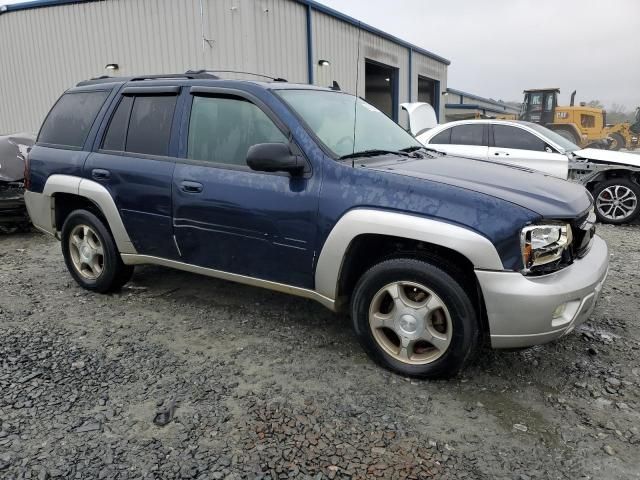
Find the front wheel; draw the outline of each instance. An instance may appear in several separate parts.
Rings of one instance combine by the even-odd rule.
[[[616,179],[612,179],[598,183],[595,187],[593,193],[595,200],[595,209],[597,218],[601,223],[618,224],[631,223],[640,213],[640,185],[627,178],[620,178]]]
[[[86,289],[102,293],[110,292],[120,288],[131,278],[134,268],[123,263],[111,234],[105,225],[95,214],[85,210],[74,210],[67,218],[64,223],[61,234],[62,251],[68,270],[79,285]]]
[[[609,147],[610,151],[611,150],[617,151],[623,148],[625,148],[625,140],[623,136],[618,133],[614,133],[610,135],[612,142]]]
[[[407,258],[388,260],[374,266],[361,277],[354,291],[351,309],[353,325],[359,341],[371,358],[381,365],[402,375],[426,378],[444,378],[452,376],[459,372],[478,347],[480,334],[476,313],[469,295],[453,277],[442,269],[428,262]]]

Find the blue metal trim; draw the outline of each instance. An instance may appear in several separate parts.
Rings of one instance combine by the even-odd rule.
[[[409,60],[408,69],[408,101],[411,102],[413,101],[412,96],[412,83],[413,77],[412,67],[413,59],[413,50],[410,46],[408,49],[408,62]]]
[[[392,35],[362,22],[350,16],[344,14],[338,11],[321,4],[314,0],[294,0],[297,2],[323,13],[338,19],[369,32],[389,40],[402,46],[413,49],[413,51],[421,54],[450,66],[451,61],[447,59]]]
[[[440,81],[438,80],[434,80],[434,104],[435,102],[434,109],[436,114],[436,118],[439,124],[440,116],[440,98],[441,94]]]
[[[392,78],[392,94],[393,98],[392,102],[393,120],[397,123],[399,120],[399,77],[400,77],[398,68],[394,68]]]
[[[308,83],[312,85],[314,84],[314,67],[315,67],[313,59],[313,41],[312,18],[312,9],[310,5],[307,5],[306,9],[307,49],[308,76]]]
[[[101,1],[99,0],[33,0],[20,3],[2,6],[0,2],[0,7],[5,7],[0,9],[0,14],[15,11],[25,10],[39,8],[64,5],[68,4],[85,3],[93,1]]]

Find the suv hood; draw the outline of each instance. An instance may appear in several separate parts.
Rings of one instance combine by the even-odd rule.
[[[453,156],[442,156],[421,159],[391,156],[387,156],[360,162],[363,167],[396,174],[404,175],[463,188],[495,197],[513,203],[537,213],[545,218],[573,218],[589,209],[592,203],[591,197],[584,187],[531,170],[492,162]]]
[[[619,152],[615,151],[589,148],[573,152],[575,156],[590,160],[608,163],[618,164],[637,167],[640,167],[640,156],[632,153]]]

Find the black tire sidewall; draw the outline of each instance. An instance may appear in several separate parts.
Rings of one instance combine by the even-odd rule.
[[[615,138],[616,142],[616,148],[611,150],[613,150],[617,151],[625,147],[625,140],[623,136],[618,133],[614,133],[610,135],[612,136],[610,137]]]
[[[119,276],[122,275],[122,262],[111,234],[102,221],[94,214],[86,210],[77,210],[70,213],[64,223],[61,234],[62,251],[67,268],[74,279],[79,285],[88,290],[104,293],[110,291],[116,286]],[[76,270],[71,257],[69,249],[69,237],[73,228],[82,224],[90,226],[98,236],[102,245],[104,254],[104,264],[103,271],[97,279],[91,280],[84,277]]]
[[[625,178],[620,178],[618,179],[612,179],[601,182],[596,185],[593,190],[594,206],[597,219],[600,223],[618,225],[627,224],[633,222],[640,214],[640,185],[629,179]],[[635,194],[638,201],[634,212],[630,216],[623,220],[611,220],[606,218],[601,215],[597,207],[597,200],[600,193],[606,188],[613,185],[620,185],[632,189]]]
[[[559,130],[554,130],[554,131],[567,140],[568,140],[575,144],[579,145],[580,143],[580,139],[575,136],[571,131],[564,129],[557,129]]]
[[[471,300],[457,281],[445,271],[429,263],[420,260],[399,258],[385,261],[373,267],[363,275],[354,291],[351,308],[352,320],[356,335],[366,352],[379,364],[403,375],[424,378],[446,378],[455,375],[475,352],[479,342],[479,327],[476,313]],[[384,286],[395,281],[410,281],[419,283],[433,290],[445,303],[451,316],[453,331],[452,339],[448,349],[441,357],[426,365],[412,365],[401,362],[391,356],[379,346],[370,329],[368,316],[370,303],[376,293]]]

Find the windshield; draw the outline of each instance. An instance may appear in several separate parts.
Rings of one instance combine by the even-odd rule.
[[[376,150],[396,151],[421,148],[422,146],[418,141],[378,109],[358,98],[345,93],[319,90],[279,90],[278,93],[305,122],[320,140],[337,158],[354,153]],[[354,133],[354,114],[357,120]]]
[[[580,147],[557,133],[547,128],[537,124],[529,123],[527,125],[534,130],[546,137],[553,142],[558,145],[562,148],[567,152],[572,152],[576,151],[580,149]]]

